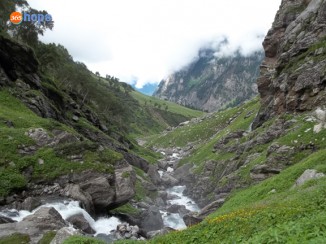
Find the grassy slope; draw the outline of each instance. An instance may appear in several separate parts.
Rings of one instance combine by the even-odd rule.
[[[166,134],[155,135],[148,138],[147,146],[170,147],[183,147],[190,143],[195,146],[195,151],[187,158],[183,159],[183,161],[190,161],[198,164],[209,159],[219,159],[219,155],[212,153],[213,146],[218,139],[230,132],[238,130],[238,129],[247,130],[252,122],[253,119],[259,108],[259,100],[256,98],[238,107],[213,114],[200,122],[177,128],[171,132]],[[228,124],[229,119],[235,116],[237,116],[229,126]],[[245,118],[249,111],[251,115]]]
[[[202,223],[183,231],[177,231],[150,241],[150,243],[282,243],[286,242],[295,243],[320,243],[326,240],[325,210],[326,204],[324,200],[326,195],[326,179],[313,180],[298,188],[292,189],[296,179],[307,169],[314,169],[326,173],[326,129],[317,134],[313,133],[313,126],[317,123],[308,120],[309,114],[303,114],[299,116],[289,115],[281,116],[287,120],[295,119],[289,133],[267,144],[255,147],[248,151],[245,156],[260,153],[259,157],[249,163],[246,167],[242,167],[236,172],[244,182],[250,180],[250,169],[257,164],[262,164],[266,162],[267,148],[273,143],[294,147],[315,143],[316,151],[304,150],[297,152],[291,160],[291,166],[277,175],[245,190],[238,190],[234,191],[223,206]],[[204,162],[210,159],[221,160],[234,157],[234,155],[226,153],[213,153],[212,150],[215,143],[226,134],[241,129],[246,131],[260,106],[256,99],[240,107],[219,112],[197,124],[178,128],[170,133],[150,138],[149,145],[166,147],[173,146],[185,146],[187,141],[195,142],[196,150],[183,162],[194,162],[201,168]],[[274,123],[274,119],[267,122],[264,127],[257,129],[254,133],[263,134],[269,126]],[[235,115],[239,116],[229,125],[225,123]],[[249,140],[251,133],[240,140],[243,141]],[[245,119],[248,112],[252,113],[249,117]],[[275,189],[275,193],[270,192]]]
[[[141,106],[145,105],[154,106],[155,103],[162,105],[162,109],[165,109],[166,104],[168,106],[167,110],[173,113],[182,115],[190,118],[202,116],[204,112],[197,110],[190,109],[172,102],[159,99],[158,98],[145,95],[136,91],[132,91],[132,96],[137,100],[138,100]]]

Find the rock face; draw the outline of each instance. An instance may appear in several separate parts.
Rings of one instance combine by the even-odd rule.
[[[186,106],[204,110],[209,112],[218,110],[224,106],[234,106],[258,93],[255,81],[259,72],[259,66],[263,58],[262,52],[256,53],[248,57],[244,57],[239,54],[229,57],[216,57],[214,49],[204,49],[199,52],[198,59],[183,69],[171,75],[160,83],[158,88],[154,96],[181,104]]]
[[[268,33],[263,43],[266,56],[260,69],[260,76],[257,81],[259,91],[262,103],[262,107],[253,126],[254,128],[261,125],[262,123],[275,114],[279,114],[287,111],[292,112],[297,112],[311,110],[326,103],[326,93],[325,89],[326,81],[326,75],[325,71],[326,63],[326,2],[321,0],[293,0],[291,1],[283,0],[272,27]]]

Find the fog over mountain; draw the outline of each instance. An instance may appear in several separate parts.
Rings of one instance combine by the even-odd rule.
[[[75,59],[83,62],[93,71],[99,71],[102,75],[113,74],[125,82],[132,83],[136,80],[135,85],[139,88],[148,83],[157,83],[170,74],[188,64],[195,58],[200,48],[208,43],[226,38],[229,40],[229,45],[223,50],[223,54],[230,54],[240,47],[242,53],[248,54],[260,48],[263,37],[271,26],[273,19],[281,1],[269,0],[262,1],[254,0],[243,1],[239,0],[206,0],[204,4],[198,0],[179,1],[165,0],[141,0],[137,1],[127,0],[117,1],[95,0],[91,4],[87,1],[72,0],[68,1],[60,0],[49,0],[45,1],[31,0],[30,5],[38,9],[45,9],[52,15],[55,22],[55,29],[44,36],[43,41],[60,43],[67,47]]]

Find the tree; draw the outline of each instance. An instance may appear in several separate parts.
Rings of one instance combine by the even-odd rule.
[[[54,21],[41,21],[39,22],[38,20],[34,21],[33,22],[31,18],[31,21],[24,21],[20,24],[19,25],[15,25],[11,23],[9,23],[8,29],[11,34],[16,38],[28,44],[33,47],[37,46],[38,42],[38,35],[44,35],[44,32],[48,29],[52,30],[54,26]],[[24,11],[31,15],[36,14],[36,15],[40,14],[45,15],[49,14],[44,10],[40,11],[29,7],[29,6],[24,8]]]
[[[1,0],[0,3],[0,31],[2,30],[7,31],[8,29],[8,25],[7,23],[9,19],[10,14],[16,10],[16,7],[25,8],[26,8],[29,6],[26,0],[14,0],[16,1],[8,0]]]

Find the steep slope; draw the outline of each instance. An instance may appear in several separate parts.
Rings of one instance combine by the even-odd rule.
[[[171,75],[165,80],[161,81],[157,90],[154,94],[154,96],[181,104],[185,106],[212,112],[223,108],[235,106],[257,94],[257,87],[255,82],[263,56],[262,52],[258,52],[246,57],[238,53],[228,57],[214,57],[215,50],[209,49],[203,49],[199,51],[199,58],[183,69]]]
[[[326,31],[325,27],[326,21],[326,6],[324,1],[308,0],[297,0],[293,1],[283,1],[280,9],[277,14],[274,22],[263,43],[266,56],[261,67],[260,76],[257,82],[259,91],[262,101],[262,108],[253,126],[258,126],[267,119],[275,114],[287,112],[299,112],[313,109],[326,104],[326,97],[325,88],[326,80],[325,76],[326,58]]]

